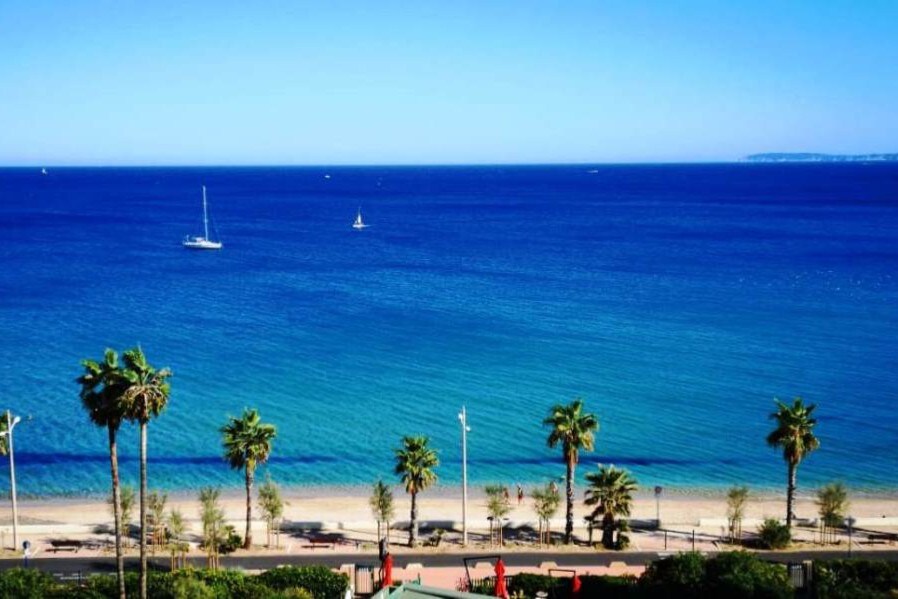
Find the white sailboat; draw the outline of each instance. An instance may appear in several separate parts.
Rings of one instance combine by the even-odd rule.
[[[44,175],[48,175],[48,172],[46,168],[42,168],[41,170],[41,174]]]
[[[203,216],[204,236],[187,236],[183,241],[183,246],[188,249],[217,250],[222,249],[223,245],[221,241],[214,241],[209,238],[206,190],[205,186],[202,186],[203,198]]]
[[[363,222],[361,212],[359,207],[356,218],[352,225],[354,229],[360,230],[369,226]]]

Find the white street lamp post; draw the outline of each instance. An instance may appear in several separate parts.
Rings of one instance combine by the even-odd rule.
[[[7,430],[0,433],[0,437],[4,436],[8,436],[8,450],[10,466],[11,492],[13,519],[13,543],[14,549],[18,549],[17,524],[17,506],[16,485],[14,461],[13,432],[14,427],[22,420],[18,415],[14,419],[8,409],[6,412]]]
[[[466,408],[463,406],[461,411],[458,415],[461,427],[462,445],[462,519],[463,533],[462,543],[465,547],[468,542],[467,517],[467,454],[466,437],[471,428],[467,426]]]

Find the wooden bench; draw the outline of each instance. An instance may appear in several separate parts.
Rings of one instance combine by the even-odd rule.
[[[311,549],[322,548],[331,548],[334,546],[334,542],[330,539],[318,537],[313,537],[308,539],[308,545]]]
[[[50,551],[56,552],[63,551],[72,551],[76,553],[83,547],[83,542],[75,540],[52,540],[50,542],[51,546]]]
[[[883,543],[894,544],[898,538],[898,534],[890,533],[871,533],[867,535],[867,544],[879,543],[879,542]]]

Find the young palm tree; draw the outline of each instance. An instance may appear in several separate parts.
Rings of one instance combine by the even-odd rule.
[[[165,540],[165,509],[168,497],[167,493],[158,491],[154,491],[148,494],[148,506],[151,518],[151,526],[153,533],[153,541],[154,551],[156,547],[162,548]]]
[[[728,527],[730,532],[731,542],[741,542],[742,534],[742,522],[749,493],[748,486],[735,486],[729,489],[727,495],[727,513]]]
[[[409,547],[416,547],[418,543],[417,494],[425,490],[437,481],[437,476],[434,470],[439,464],[436,452],[428,446],[429,440],[426,436],[405,436],[402,440],[402,446],[395,450],[396,462],[395,473],[399,475],[407,493],[411,495]]]
[[[573,514],[575,467],[578,462],[580,450],[592,451],[594,447],[594,434],[598,429],[599,425],[598,420],[593,414],[583,413],[583,402],[579,398],[568,405],[556,405],[552,408],[548,417],[542,423],[551,428],[547,441],[549,447],[554,448],[561,443],[563,456],[566,467],[566,496],[567,502],[565,536],[565,544],[573,543],[573,528],[574,518]]]
[[[395,515],[394,500],[392,489],[381,480],[379,480],[373,485],[372,494],[368,501],[377,524],[377,537],[379,542],[381,538],[381,529],[382,523],[386,528],[386,545],[389,546],[389,532],[390,522]]]
[[[593,519],[602,518],[602,543],[604,547],[609,549],[614,548],[614,532],[617,526],[616,520],[621,517],[629,517],[632,508],[633,494],[636,490],[637,486],[636,482],[626,470],[618,469],[611,465],[607,466],[599,465],[598,472],[593,472],[586,475],[589,486],[586,492],[586,506],[596,506],[592,514]]]
[[[832,482],[818,489],[816,502],[821,520],[821,540],[825,545],[828,537],[834,537],[836,528],[841,526],[847,513],[850,503],[848,499],[848,490],[842,482]]]
[[[171,556],[171,570],[173,571],[182,566],[184,561],[185,546],[190,547],[182,542],[181,538],[186,529],[182,513],[177,509],[173,508],[170,512],[167,521],[167,529],[170,536],[169,540]]]
[[[226,528],[224,512],[219,503],[220,489],[209,487],[202,487],[199,492],[199,499],[201,506],[200,514],[202,525],[202,542],[207,554],[207,567],[212,570],[218,569],[219,563],[218,556],[220,547],[226,536]]]
[[[274,425],[262,423],[258,410],[246,408],[240,418],[231,417],[226,425],[219,429],[223,436],[224,457],[233,469],[243,469],[245,476],[246,498],[246,529],[244,541],[244,548],[249,549],[252,545],[251,527],[252,509],[252,492],[255,470],[258,465],[267,461],[271,452],[272,441],[276,436],[276,429]]]
[[[281,496],[279,487],[274,482],[268,474],[264,483],[260,486],[258,494],[258,505],[266,522],[267,546],[271,548],[271,541],[272,533],[276,534],[277,544],[279,548],[279,541],[280,523],[283,516],[284,507],[285,503]]]
[[[122,546],[121,490],[118,465],[117,448],[117,434],[125,414],[125,408],[121,398],[125,388],[116,352],[107,348],[101,361],[83,360],[84,373],[75,380],[80,386],[80,397],[84,408],[88,413],[90,420],[96,425],[107,429],[108,437],[112,486],[112,503],[114,523],[117,580],[120,598],[125,599],[124,560]]]
[[[147,553],[146,540],[147,518],[147,425],[150,420],[158,416],[166,406],[169,398],[170,388],[168,380],[172,372],[166,368],[157,370],[148,363],[145,355],[139,346],[123,353],[124,367],[122,373],[128,385],[122,396],[126,409],[126,419],[139,424],[140,492],[140,569],[139,586],[141,599],[147,599]]]
[[[798,466],[803,459],[819,447],[820,443],[812,431],[817,421],[812,416],[816,404],[805,405],[799,396],[790,407],[776,400],[777,410],[769,416],[776,421],[776,428],[766,437],[767,444],[774,448],[783,448],[783,457],[787,464],[788,481],[787,486],[787,506],[786,525],[791,530],[793,515],[794,498],[796,487],[796,475]]]
[[[541,547],[545,539],[546,544],[550,544],[551,540],[550,521],[555,515],[558,509],[560,501],[560,497],[551,484],[547,484],[544,488],[537,488],[532,491],[531,496],[534,501],[534,511],[537,513],[539,522],[539,543]]]

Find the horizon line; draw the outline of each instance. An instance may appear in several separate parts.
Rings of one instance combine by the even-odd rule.
[[[0,164],[0,169],[28,169],[55,168],[59,169],[90,168],[102,169],[125,168],[303,168],[409,168],[432,167],[438,168],[467,167],[511,167],[572,166],[577,167],[681,165],[744,164],[755,164],[745,158],[736,159],[706,160],[637,161],[551,162],[437,162],[405,163],[166,163],[90,164],[66,163]]]

